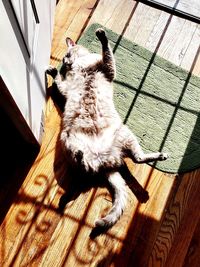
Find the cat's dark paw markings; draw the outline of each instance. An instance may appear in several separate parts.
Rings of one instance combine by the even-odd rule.
[[[165,160],[169,157],[167,153],[163,153],[163,151],[160,155],[160,159],[163,160]]]
[[[58,72],[56,68],[50,65],[47,69],[46,72],[46,74],[48,74],[54,78],[55,78]]]
[[[101,28],[100,28],[96,30],[96,35],[102,44],[108,44],[108,39],[107,39],[105,31]]]

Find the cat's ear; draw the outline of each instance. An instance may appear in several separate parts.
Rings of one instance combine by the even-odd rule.
[[[66,39],[66,43],[68,47],[69,48],[70,48],[76,45],[76,44],[71,38],[67,37]]]

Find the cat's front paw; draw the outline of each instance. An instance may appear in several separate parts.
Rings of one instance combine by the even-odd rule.
[[[96,30],[96,35],[98,39],[99,39],[101,43],[105,45],[106,43],[107,45],[108,41],[105,31],[101,28],[100,28]]]
[[[46,74],[48,74],[54,78],[56,77],[57,73],[58,72],[56,68],[50,65],[49,66],[46,70]]]
[[[160,156],[160,160],[165,160],[169,157],[168,153],[165,153],[161,152]]]

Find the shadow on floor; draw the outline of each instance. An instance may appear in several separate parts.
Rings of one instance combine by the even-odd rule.
[[[25,141],[8,116],[4,110],[0,106],[0,119],[2,127],[0,132],[1,154],[1,165],[0,188],[0,205],[1,209],[0,218],[0,224],[1,224],[8,210],[16,196],[18,191],[22,184],[25,177],[32,165],[38,153],[38,147],[28,143]]]

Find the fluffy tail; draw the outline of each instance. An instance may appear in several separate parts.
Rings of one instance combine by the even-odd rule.
[[[109,173],[108,179],[109,183],[113,190],[114,195],[113,204],[112,208],[111,209],[106,216],[102,218],[97,220],[95,223],[96,227],[107,228],[109,228],[115,224],[118,220],[122,214],[124,210],[126,203],[127,195],[125,183],[124,179],[122,177],[119,172],[111,172],[113,173]]]

